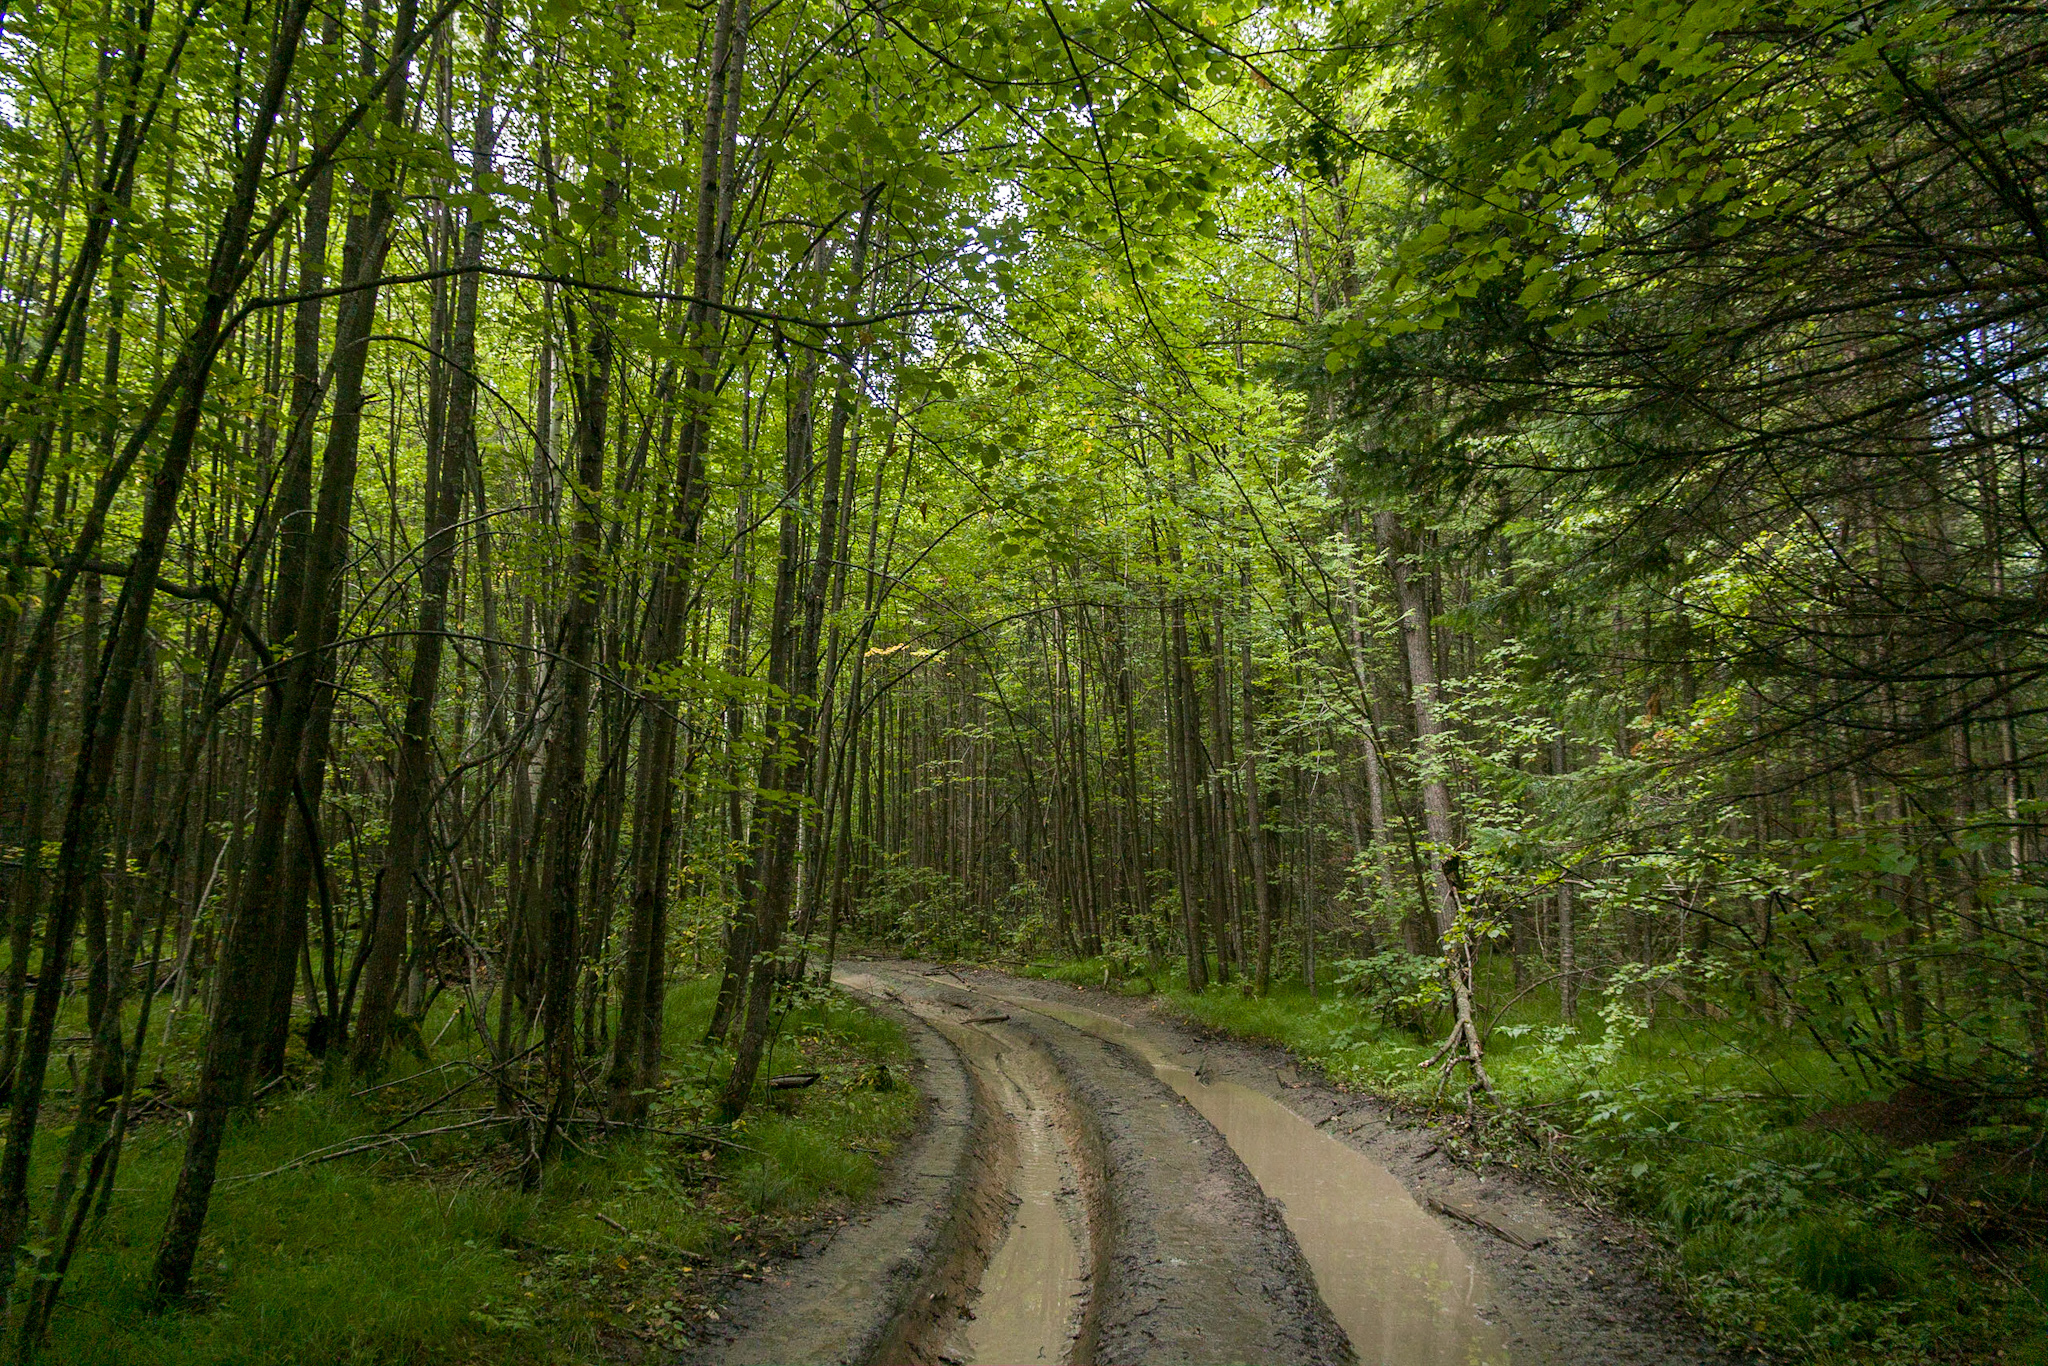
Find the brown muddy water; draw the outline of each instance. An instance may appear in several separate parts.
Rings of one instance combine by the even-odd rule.
[[[840,969],[834,980],[851,989],[890,997],[945,1035],[1006,1120],[1015,1157],[1008,1174],[1009,1216],[994,1251],[982,1269],[967,1313],[947,1336],[938,1359],[970,1366],[1022,1366],[1026,1363],[1062,1363],[1073,1357],[1090,1290],[1089,1236],[1080,1193],[1081,1173],[1062,1131],[1065,1090],[1056,1067],[1025,1034],[994,1021],[969,1023],[924,995],[915,983]]]
[[[997,1074],[1004,1105],[1016,1125],[1018,1164],[1010,1188],[1017,1203],[1003,1240],[983,1273],[973,1318],[963,1323],[949,1357],[973,1366],[1064,1361],[1088,1282],[1084,1275],[1082,1227],[1071,1160],[1045,1099],[1058,1089],[1049,1064],[1033,1051],[1010,1049],[998,1056]]]
[[[1177,1054],[1141,1029],[1099,1012],[1005,994],[1002,999],[1123,1046],[1144,1061],[1220,1132],[1268,1196],[1276,1202],[1314,1272],[1321,1295],[1363,1362],[1398,1366],[1509,1366],[1506,1332],[1482,1316],[1481,1308],[1497,1304],[1493,1289],[1448,1232],[1417,1204],[1392,1173],[1265,1095],[1232,1081],[1199,1078],[1194,1060]]]

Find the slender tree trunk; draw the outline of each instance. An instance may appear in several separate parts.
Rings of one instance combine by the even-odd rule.
[[[546,833],[541,887],[543,1051],[550,1094],[545,1122],[524,1173],[529,1186],[536,1185],[575,1103],[577,1083],[574,1002],[577,972],[578,893],[587,822],[586,762],[591,694],[591,667],[604,588],[601,565],[605,454],[613,377],[615,301],[611,294],[593,292],[583,307],[581,346],[572,332],[570,377],[575,409],[575,487],[569,491],[571,516],[569,597],[557,635],[559,683],[553,731],[542,782],[540,820]],[[588,251],[598,277],[615,268],[616,233],[626,191],[617,173],[606,177]],[[619,139],[627,114],[622,90],[616,84],[610,95],[606,139],[612,165],[624,163]],[[629,44],[633,25],[621,18]]]
[[[790,381],[787,405],[783,493],[776,593],[769,631],[768,694],[788,700],[769,704],[764,713],[763,749],[758,768],[747,903],[752,907],[749,953],[736,970],[741,1032],[733,1066],[720,1096],[719,1114],[728,1121],[739,1116],[747,1106],[768,1034],[770,1006],[779,973],[775,956],[790,902],[798,814],[793,779],[802,771],[793,753],[805,728],[798,682],[801,620],[798,609],[802,566],[797,499],[811,472],[812,408],[817,362],[813,359]]]
[[[1574,912],[1572,870],[1567,870],[1555,886],[1555,901],[1560,1010],[1562,1018],[1569,1023],[1577,1020],[1578,996],[1577,940]],[[1552,771],[1562,777],[1568,770],[1567,742],[1561,733],[1552,741]]]
[[[749,10],[744,0],[721,0],[714,23],[711,65],[701,137],[693,264],[693,298],[686,319],[688,365],[677,499],[665,530],[674,538],[675,548],[655,572],[646,645],[649,667],[666,668],[681,652],[688,583],[709,488],[705,464],[721,342],[719,320],[711,306],[723,295],[727,227],[737,189],[736,148]],[[609,1063],[610,1109],[616,1119],[637,1119],[645,1113],[647,1090],[659,1077],[665,1005],[668,876],[674,832],[676,724],[667,705],[643,708],[632,849],[630,909],[625,948],[620,1021]]]
[[[797,578],[801,550],[794,502],[811,475],[811,412],[816,363],[813,357],[789,406],[791,424],[786,461],[782,551],[771,659],[778,649],[786,654],[782,681],[791,699],[782,712],[782,742],[771,737],[763,760],[761,789],[775,798],[757,847],[765,860],[757,884],[755,951],[758,965],[752,975],[741,1037],[731,1073],[720,1098],[720,1112],[730,1118],[743,1112],[767,1041],[772,995],[781,975],[775,959],[792,904],[797,834],[801,821],[801,778],[809,772],[817,742],[821,639],[830,584],[840,553],[838,539],[845,420],[839,416],[828,435],[817,536],[807,575],[799,590]],[[858,301],[876,192],[867,197],[853,253],[849,300]],[[821,247],[819,273],[822,277],[830,258]],[[800,592],[800,602],[784,606]]]
[[[173,370],[180,405],[153,480],[112,629],[81,714],[81,734],[46,931],[42,969],[15,1082],[6,1153],[0,1160],[0,1245],[6,1286],[14,1280],[14,1255],[27,1221],[27,1180],[30,1154],[65,971],[81,904],[96,893],[105,808],[122,724],[138,675],[146,641],[149,610],[190,458],[224,318],[238,284],[263,168],[307,10],[301,5],[283,15],[262,97],[258,99],[225,219],[215,244],[199,319]]]
[[[326,644],[307,629],[330,618],[332,595],[339,592],[363,403],[362,379],[375,310],[375,288],[359,288],[344,297],[337,318],[334,409],[304,587],[295,616],[299,647],[265,729],[264,773],[243,878],[238,886],[219,967],[220,977],[186,1152],[151,1278],[156,1293],[169,1299],[185,1295],[206,1215],[229,1111],[243,1099],[257,1041],[259,1007],[280,945],[279,865],[308,725],[313,719]],[[369,207],[358,223],[351,283],[361,285],[381,275],[389,225],[397,200],[396,185],[388,177],[371,193]],[[401,0],[392,47],[394,58],[411,50],[414,42],[414,0]],[[386,87],[385,124],[396,128],[402,117],[407,81],[403,74]]]
[[[1184,605],[1177,599],[1170,609],[1168,630],[1163,632],[1168,657],[1165,661],[1171,780],[1174,791],[1173,809],[1168,813],[1174,850],[1187,967],[1186,978],[1190,992],[1206,991],[1208,972],[1203,942],[1202,892],[1199,852],[1194,833],[1199,816],[1196,773],[1199,767],[1193,736],[1194,688],[1187,660],[1188,640]]]
[[[1254,686],[1250,646],[1241,647],[1241,683],[1243,702],[1243,783],[1246,818],[1245,831],[1257,919],[1256,992],[1263,998],[1270,990],[1273,943],[1273,912],[1258,760],[1259,690]]]
[[[426,799],[433,780],[431,742],[455,552],[453,532],[475,450],[476,348],[479,278],[489,211],[473,206],[467,214],[459,257],[455,315],[448,344],[447,410],[429,478],[412,662],[388,809],[385,859],[376,886],[377,904],[352,1048],[352,1063],[358,1072],[380,1068],[390,1043],[410,907],[431,817]],[[502,21],[499,10],[488,11],[481,55],[484,82],[475,114],[470,192],[478,206],[488,202],[497,132],[495,101],[497,50]]]
[[[43,847],[48,825],[48,800],[52,778],[50,748],[53,725],[55,660],[46,656],[39,668],[32,696],[34,710],[29,737],[24,809],[18,832],[24,855],[10,887],[9,950],[4,1055],[0,1055],[0,1090],[12,1091],[21,1054],[22,1011],[27,997],[28,971],[42,881]]]
[[[1410,671],[1426,832],[1430,842],[1429,863],[1437,901],[1437,931],[1444,944],[1456,1023],[1446,1048],[1462,1052],[1478,1086],[1491,1093],[1493,1088],[1483,1060],[1483,1043],[1473,1018],[1471,947],[1460,924],[1461,909],[1449,865],[1457,846],[1438,711],[1439,702],[1431,635],[1432,625],[1423,586],[1411,561],[1413,537],[1393,514],[1382,512],[1374,515],[1375,533],[1393,579],[1400,616],[1400,627]]]

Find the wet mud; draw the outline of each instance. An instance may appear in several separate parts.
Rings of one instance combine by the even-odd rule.
[[[1221,1133],[1268,1197],[1277,1204],[1314,1272],[1319,1291],[1363,1362],[1414,1363],[1418,1366],[1494,1366],[1547,1353],[1525,1333],[1524,1351],[1511,1356],[1508,1331],[1486,1316],[1500,1311],[1490,1283],[1452,1236],[1386,1169],[1264,1094],[1231,1080],[1202,1076],[1203,1058],[1188,1056],[1134,1025],[1094,1011],[1033,1000],[1030,1007],[1117,1043],[1142,1059]]]
[[[890,1167],[883,1196],[866,1215],[828,1231],[726,1306],[725,1334],[689,1361],[1103,1365],[1350,1362],[1406,1366],[1514,1366],[1595,1362],[1603,1366],[1725,1366],[1645,1274],[1648,1250],[1630,1230],[1528,1182],[1481,1176],[1447,1160],[1428,1127],[1306,1076],[1284,1052],[1200,1035],[1125,997],[989,973],[887,961],[844,965],[837,981],[913,1025],[928,1121]]]
[[[881,1005],[909,1025],[919,1064],[913,1080],[926,1100],[919,1130],[901,1147],[884,1178],[882,1196],[858,1217],[821,1229],[803,1244],[798,1255],[765,1269],[759,1281],[741,1285],[721,1307],[718,1329],[686,1353],[680,1361],[715,1366],[791,1366],[794,1362],[854,1366],[877,1361],[937,1361],[938,1353],[927,1344],[936,1329],[951,1327],[947,1304],[958,1306],[962,1265],[977,1269],[977,1244],[993,1214],[988,1182],[1003,1171],[999,1132],[991,1133],[986,1107],[976,1107],[974,1080],[952,1044],[908,1012]]]
[[[1044,1342],[1018,1355],[981,1355],[987,1361],[1071,1360],[1123,1363],[1342,1363],[1353,1359],[1344,1334],[1316,1292],[1314,1277],[1279,1212],[1222,1137],[1130,1051],[1035,1009],[1007,1009],[984,992],[924,973],[917,964],[865,965],[841,979],[855,989],[883,988],[890,997],[929,1021],[987,1037],[987,1044],[960,1044],[972,1068],[979,1053],[992,1052],[1034,1069],[1035,1084],[1057,1077],[1051,1109],[1083,1201],[1089,1292],[1073,1339],[1058,1358]],[[971,1308],[977,1322],[1028,1317],[1030,1310],[1004,1299],[1018,1289],[989,1277]],[[994,1346],[969,1324],[956,1341],[978,1355]]]
[[[899,1326],[876,1360],[1004,1364],[1084,1361],[1092,1344],[1093,1241],[1082,1189],[1094,1183],[1095,1163],[1085,1161],[1073,1107],[1060,1073],[1027,1031],[1008,1027],[1000,1016],[975,1015],[911,975],[845,971],[836,976],[841,985],[869,997],[886,999],[939,1032],[951,1043],[971,1076],[978,1115],[976,1208],[970,1212],[972,1255],[959,1256],[939,1292],[912,1304],[911,1322]]]
[[[1239,1134],[1240,1152],[1270,1194],[1286,1205],[1323,1290],[1365,1362],[1466,1360],[1438,1354],[1471,1330],[1458,1327],[1463,1302],[1484,1330],[1467,1340],[1481,1353],[1506,1349],[1506,1361],[1561,1366],[1732,1366],[1651,1276],[1660,1254],[1641,1231],[1517,1173],[1491,1168],[1482,1174],[1451,1159],[1434,1129],[1378,1099],[1329,1086],[1282,1049],[1209,1035],[1158,1014],[1147,1000],[969,969],[963,976],[990,997],[1128,1029],[1124,1042],[1198,1076],[1205,1113]],[[1304,1205],[1319,1206],[1335,1224],[1367,1225],[1365,1256],[1386,1258],[1386,1268],[1359,1267],[1366,1285],[1384,1285],[1381,1338],[1362,1324],[1352,1274],[1331,1262],[1322,1236],[1306,1226]],[[1308,1194],[1340,1148],[1367,1163],[1366,1187],[1324,1203]],[[1264,1137],[1286,1125],[1304,1126],[1328,1140],[1321,1152],[1283,1138],[1278,1163],[1260,1153]],[[1409,1347],[1430,1316],[1400,1290],[1404,1280],[1419,1295],[1441,1296],[1444,1321],[1433,1341]],[[1247,1126],[1228,1107],[1254,1104],[1266,1117]],[[1362,1199],[1358,1219],[1347,1208]]]
[[[1004,1112],[1012,1122],[1016,1157],[1008,1187],[1009,1220],[999,1245],[982,1274],[974,1303],[948,1339],[945,1357],[973,1366],[1072,1361],[1087,1318],[1092,1271],[1089,1234],[1081,1200],[1082,1179],[1067,1132],[1073,1124],[1056,1070],[1033,1048],[1001,1047],[991,1062]]]

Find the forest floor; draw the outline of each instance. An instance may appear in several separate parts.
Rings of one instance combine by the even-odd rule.
[[[1943,1262],[1943,1297],[1903,1295],[1916,1233],[1848,1221],[1836,1209],[1786,1204],[1808,1185],[1848,1190],[1855,1148],[1843,1124],[1885,1116],[1841,1098],[1777,1135],[1727,1103],[1734,1074],[1712,1073],[1714,1094],[1694,1094],[1713,1125],[1737,1110],[1751,1129],[1713,1129],[1692,1110],[1656,1110],[1670,1152],[1734,1152],[1740,1162],[1683,1171],[1529,1100],[1538,1063],[1557,1063],[1501,1034],[1500,1075],[1528,1113],[1480,1121],[1397,1077],[1424,1047],[1364,1026],[1358,1001],[1159,991],[1099,963],[1040,965],[1022,977],[967,964],[842,963],[836,992],[808,987],[783,1021],[771,1070],[820,1073],[809,1089],[770,1092],[738,1127],[707,1121],[725,1054],[699,1045],[714,983],[677,983],[671,994],[667,1080],[645,1132],[581,1128],[539,1193],[522,1194],[512,1147],[488,1129],[455,1128],[489,1112],[451,1005],[430,1016],[428,1054],[370,1089],[320,1084],[316,1065],[295,1050],[288,1078],[236,1129],[204,1247],[196,1304],[152,1313],[141,1292],[180,1154],[179,1081],[192,1070],[174,1036],[162,1059],[165,1081],[128,1149],[115,1204],[72,1272],[44,1361],[166,1363],[1601,1362],[1601,1366],[1715,1366],[1738,1358],[1822,1363],[2043,1361],[2037,1291],[1991,1278],[1973,1301]],[[1575,1081],[1611,1112],[1656,1091],[1701,1093],[1706,1050],[1685,1040],[1694,1073],[1614,1059]],[[1964,1139],[1935,1140],[1932,1156],[1890,1156],[1893,1184],[1934,1161],[1948,1191],[1985,1189],[1957,1169]],[[1803,1351],[1786,1322],[1866,1327]],[[1870,1279],[1803,1284],[1801,1259]],[[1731,1235],[1730,1208],[1754,1213],[1745,1241]],[[1796,1059],[1768,1059],[1771,1075],[1791,1076]]]
[[[426,1059],[407,1061],[374,1090],[319,1084],[318,1065],[294,1047],[288,1075],[231,1134],[205,1238],[194,1304],[166,1314],[150,1310],[144,1280],[182,1152],[179,1097],[192,1063],[174,1039],[165,1055],[165,1084],[130,1143],[107,1220],[73,1266],[42,1362],[57,1366],[267,1366],[276,1363],[530,1366],[662,1361],[718,1325],[716,1306],[797,1241],[838,1222],[873,1190],[890,1153],[917,1124],[915,1060],[902,1026],[832,993],[818,993],[784,1018],[773,1067],[822,1074],[809,1089],[772,1092],[732,1131],[705,1124],[727,1054],[699,1046],[716,979],[695,979],[671,986],[666,1083],[643,1133],[582,1125],[536,1194],[517,1190],[517,1148],[487,1128],[413,1137],[488,1113],[489,1086],[476,1084],[459,1019]],[[456,1008],[450,1003],[431,1014],[422,1038],[432,1042]]]

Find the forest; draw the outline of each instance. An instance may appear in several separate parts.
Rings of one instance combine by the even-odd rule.
[[[835,964],[880,954],[1068,982],[1291,1051],[1336,1084],[1430,1117],[1459,1161],[1527,1171],[1648,1231],[1662,1283],[1719,1349],[1774,1361],[2048,1360],[2048,20],[2034,7],[1924,0],[523,0],[38,0],[0,17],[0,843],[6,962],[0,1049],[0,1348],[22,1361],[651,1361],[695,1330],[651,1318],[640,1282],[866,1195],[913,1116],[905,1038],[830,985]],[[776,1091],[797,1053],[829,1086]]]

